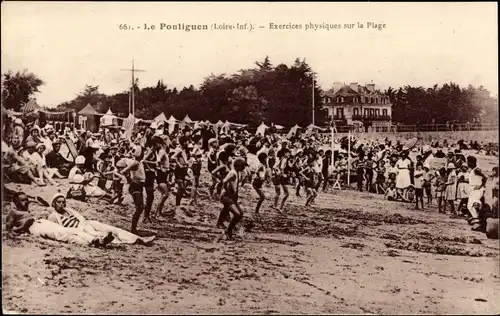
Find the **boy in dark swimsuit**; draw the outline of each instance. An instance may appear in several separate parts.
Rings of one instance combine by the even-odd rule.
[[[238,157],[234,160],[232,169],[227,175],[223,181],[223,188],[221,194],[221,201],[224,206],[233,216],[227,229],[225,232],[225,235],[228,240],[232,239],[233,230],[243,217],[244,213],[238,202],[238,192],[242,173],[246,167],[246,163],[243,159]]]

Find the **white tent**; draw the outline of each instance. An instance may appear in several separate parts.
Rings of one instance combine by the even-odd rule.
[[[188,115],[186,115],[182,122],[192,124],[190,123],[194,123],[195,122],[191,120]]]
[[[105,115],[100,118],[100,125],[103,126],[117,125],[118,123],[118,119],[112,112],[109,108]]]
[[[297,125],[293,126],[290,130],[287,135],[288,138],[292,137],[292,135],[297,135],[298,130],[302,128],[301,127]]]
[[[259,135],[264,136],[265,134],[265,132],[268,127],[269,126],[267,126],[263,123],[257,128],[256,135]]]
[[[168,131],[170,134],[174,132],[175,126],[178,122],[178,120],[174,117],[171,115],[169,119],[167,120],[168,126],[169,124]]]
[[[155,122],[167,122],[167,119],[164,113],[163,112],[161,113],[152,120]]]

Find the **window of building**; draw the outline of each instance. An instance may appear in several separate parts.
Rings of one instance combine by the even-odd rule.
[[[343,117],[344,115],[344,109],[342,108],[337,108],[337,116],[339,117]]]
[[[359,116],[359,109],[358,108],[354,108],[353,113],[354,116]]]
[[[375,116],[378,117],[380,115],[380,111],[381,110],[377,109],[375,111]]]
[[[388,116],[387,109],[383,109],[382,113],[384,117],[385,116]]]
[[[368,109],[364,109],[364,116],[367,117],[369,112],[369,110]]]

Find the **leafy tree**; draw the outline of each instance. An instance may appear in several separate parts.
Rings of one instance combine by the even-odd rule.
[[[23,71],[14,73],[9,71],[3,75],[2,86],[2,100],[3,106],[7,109],[11,109],[18,112],[24,104],[28,102],[33,95],[39,91],[39,87],[45,83],[36,75],[24,69]]]

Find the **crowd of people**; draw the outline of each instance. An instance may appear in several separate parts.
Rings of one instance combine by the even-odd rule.
[[[56,195],[51,204],[55,211],[46,219],[32,219],[25,205],[27,194],[17,193],[13,199],[16,209],[9,215],[8,226],[13,229],[68,242],[102,245],[119,242],[130,243],[151,241],[141,239],[137,234],[140,217],[146,223],[161,217],[183,216],[182,200],[189,200],[189,205],[198,206],[200,179],[203,168],[211,176],[208,199],[220,201],[221,207],[216,226],[222,229],[225,239],[233,239],[236,228],[245,217],[245,211],[239,204],[239,188],[247,183],[254,189],[259,198],[253,210],[254,216],[259,217],[267,197],[262,187],[267,184],[275,187],[270,209],[286,216],[287,202],[292,189],[298,198],[305,192],[304,207],[311,207],[320,191],[327,191],[336,184],[355,183],[358,190],[381,194],[389,200],[415,201],[416,208],[424,208],[424,195],[429,208],[436,198],[439,212],[445,212],[449,209],[453,216],[466,216],[474,231],[486,231],[486,217],[495,216],[498,205],[498,168],[494,168],[494,203],[488,208],[484,198],[488,176],[477,165],[477,157],[461,155],[460,146],[454,150],[445,150],[428,146],[417,148],[415,143],[393,143],[387,140],[362,143],[354,139],[340,138],[333,147],[325,146],[326,139],[310,131],[303,133],[299,131],[290,135],[280,135],[271,127],[263,134],[252,135],[243,128],[229,130],[202,123],[187,125],[169,134],[166,123],[160,122],[150,126],[136,126],[130,136],[124,128],[102,128],[97,132],[66,130],[58,134],[51,125],[27,127],[19,117],[10,122],[8,133],[2,133],[2,167],[7,181],[30,183],[39,186],[60,186],[60,179],[67,178],[69,185],[67,193]],[[123,204],[126,186],[133,202],[134,210],[129,233],[105,224],[87,220],[79,213],[66,207],[66,199],[82,200],[101,199],[111,204]],[[75,146],[77,153],[61,154],[61,147],[69,139]],[[159,196],[158,203],[153,211],[154,196]],[[170,195],[174,196],[173,206],[167,202]],[[417,155],[413,160],[410,154]]]

